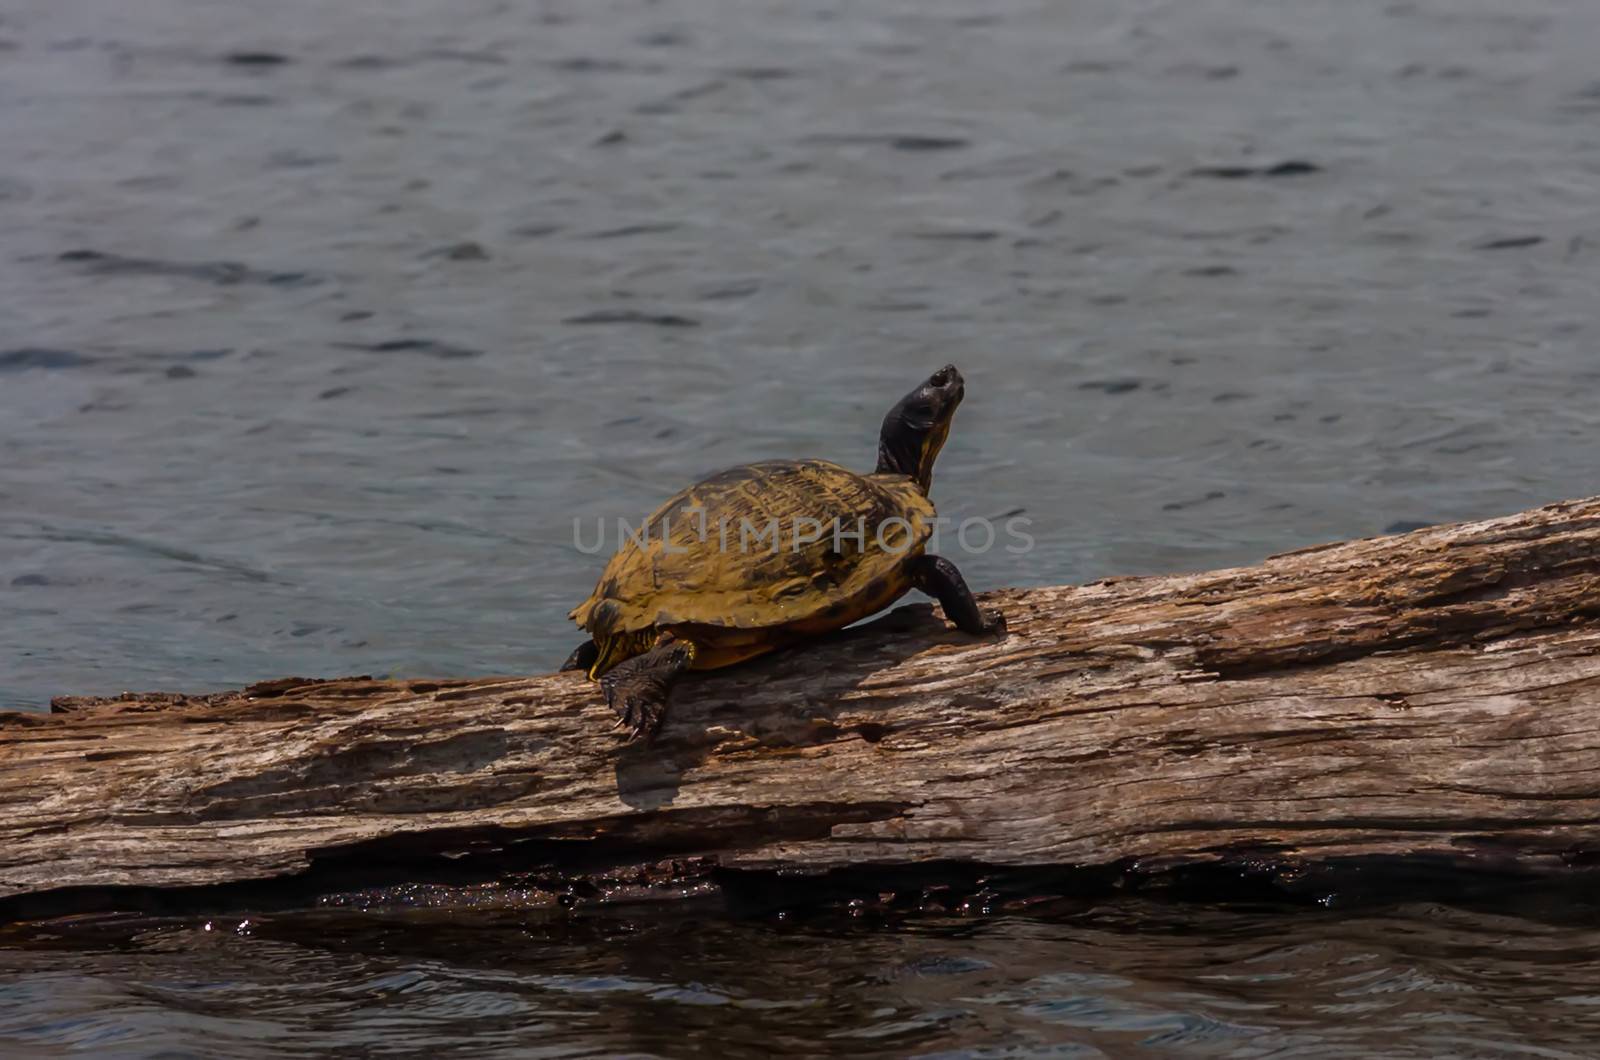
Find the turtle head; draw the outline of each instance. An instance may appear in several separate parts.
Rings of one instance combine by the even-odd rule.
[[[946,365],[900,400],[884,418],[880,438],[877,472],[905,475],[913,479],[925,494],[930,488],[933,465],[947,437],[954,414],[964,395],[964,380],[954,365]]]

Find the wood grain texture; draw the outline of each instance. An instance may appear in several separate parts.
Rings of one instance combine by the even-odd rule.
[[[1263,855],[1288,862],[1368,856],[1443,857],[1459,863],[1555,872],[1600,856],[1600,498],[1558,504],[1505,518],[1304,550],[1236,570],[984,594],[1007,613],[1012,634],[999,642],[960,635],[929,605],[902,608],[871,624],[742,667],[685,678],[657,744],[623,747],[596,687],[576,674],[455,681],[281,680],[226,694],[57,701],[54,715],[0,715],[0,899],[77,887],[180,887],[289,876],[327,858],[386,859],[523,844],[538,864],[642,863],[669,854],[728,869],[900,866],[934,860],[1001,866],[1172,866]]]

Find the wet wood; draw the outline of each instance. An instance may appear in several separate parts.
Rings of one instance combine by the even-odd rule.
[[[1162,868],[1256,858],[1281,867],[1368,856],[1444,859],[1451,865],[1559,872],[1600,857],[1600,497],[1487,521],[1299,551],[1236,570],[986,594],[1010,619],[1007,640],[969,639],[921,604],[801,650],[686,681],[655,746],[622,746],[596,688],[575,674],[454,681],[278,680],[231,693],[58,700],[54,715],[0,715],[0,913],[31,895],[80,896],[86,908],[170,888],[289,879],[328,865],[362,866],[395,883],[430,858],[497,854],[492,864],[571,879],[662,861],[685,878],[775,869],[883,871],[914,864]]]

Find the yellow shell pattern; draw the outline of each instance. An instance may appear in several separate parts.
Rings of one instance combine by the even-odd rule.
[[[922,552],[934,529],[935,507],[908,477],[885,474],[858,474],[828,461],[766,461],[729,469],[684,490],[665,502],[610,560],[591,596],[569,615],[594,638],[601,658],[590,674],[597,676],[626,658],[649,649],[658,634],[670,631],[695,643],[694,669],[712,669],[760,654],[797,638],[840,628],[883,608],[911,587],[905,564]]]

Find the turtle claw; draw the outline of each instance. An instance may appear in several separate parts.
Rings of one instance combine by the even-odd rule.
[[[660,721],[653,723],[645,718],[635,723],[625,739],[625,743],[630,744],[642,742],[647,744],[653,742],[657,730],[656,726]]]
[[[608,703],[619,716],[611,729],[628,729],[624,742],[629,743],[652,741],[665,715],[665,704],[658,699],[654,699],[635,690],[614,687],[608,690]]]
[[[946,615],[958,629],[967,634],[977,636],[985,635],[1004,636],[1007,628],[1004,614],[996,609],[984,609],[980,607],[957,567],[947,558],[929,553],[914,559],[910,568],[913,584],[920,590],[938,599]]]
[[[658,646],[617,666],[599,680],[607,703],[618,716],[614,728],[627,728],[627,742],[653,739],[665,716],[671,686],[680,672],[688,666],[693,654],[692,646],[679,642],[669,642]]]

